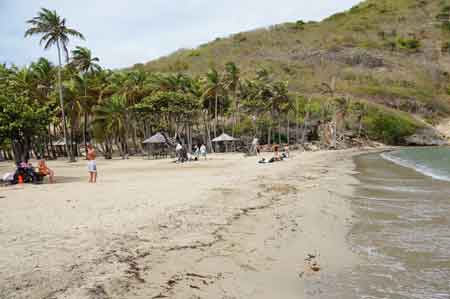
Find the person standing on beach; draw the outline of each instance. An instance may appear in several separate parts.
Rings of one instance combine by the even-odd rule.
[[[92,145],[93,144],[88,144],[87,147],[87,153],[88,167],[88,171],[90,176],[89,179],[89,183],[96,183],[97,176],[96,157],[96,152]]]
[[[183,148],[181,144],[178,142],[176,145],[175,152],[176,150],[176,154],[177,162],[183,162],[181,161],[182,159],[181,152]]]
[[[204,157],[205,160],[207,160],[207,150],[205,145],[203,143],[200,148],[200,153],[202,157]]]

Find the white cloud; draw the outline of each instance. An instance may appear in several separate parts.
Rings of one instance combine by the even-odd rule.
[[[20,64],[25,64],[41,56],[54,58],[54,52],[45,52],[37,45],[37,39],[24,39],[23,34],[27,27],[25,21],[35,16],[40,7],[45,7],[56,11],[67,19],[68,25],[81,31],[87,38],[87,42],[73,41],[72,46],[79,44],[91,48],[95,55],[100,57],[103,65],[114,68],[129,66],[138,62],[144,62],[170,53],[182,47],[194,47],[217,37],[288,21],[303,20],[319,20],[336,12],[347,9],[360,0],[337,1],[333,0],[317,0],[313,2],[306,0],[219,0],[132,0],[128,1],[106,0],[80,0],[76,1],[66,0],[22,0],[8,1],[0,0],[0,36],[2,40],[0,47],[0,62],[5,61]]]

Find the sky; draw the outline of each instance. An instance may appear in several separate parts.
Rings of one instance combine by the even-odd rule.
[[[219,37],[225,37],[231,34],[290,21],[305,20],[313,20],[318,21],[332,14],[348,9],[361,0],[227,0],[66,0],[0,0],[0,63],[15,64],[21,66],[28,64],[40,57],[46,57],[55,62],[57,57],[56,50],[44,50],[40,47],[38,38],[23,38],[27,27],[26,21],[36,16],[41,7],[56,10],[58,14],[67,19],[67,26],[78,30],[86,37],[86,41],[73,39],[69,45],[71,49],[78,45],[90,48],[95,56],[100,58],[102,66],[109,68],[129,67],[136,63],[143,63],[171,53],[181,48],[193,48]]]

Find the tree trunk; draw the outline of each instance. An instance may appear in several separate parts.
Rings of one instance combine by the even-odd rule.
[[[84,114],[84,118],[83,135],[83,141],[85,149],[85,154],[86,152],[85,158],[87,161],[87,126],[88,118],[88,114],[86,111]]]
[[[303,125],[302,134],[302,138],[301,142],[303,146],[305,142],[305,141],[307,125],[307,123],[309,120],[309,112],[307,109],[305,116]],[[308,101],[307,103],[309,104],[311,99],[309,98],[308,97]]]
[[[83,136],[83,140],[85,151],[85,158],[87,161],[87,130],[88,114],[86,110],[84,113]],[[84,78],[84,89],[85,101],[87,98],[87,93],[86,78]]]
[[[78,146],[75,140],[74,135],[75,125],[72,121],[70,131],[70,144],[69,148],[71,153],[69,156],[74,158],[69,161],[74,162],[75,162],[75,157],[76,157],[78,153],[77,148]]]
[[[290,120],[288,117],[287,122],[287,131],[286,129],[287,137],[287,143],[289,146],[290,142]]]
[[[190,123],[188,123],[187,126],[187,133],[188,147],[188,151],[191,155],[192,151],[192,127]]]
[[[75,159],[69,149],[69,143],[67,137],[67,128],[65,118],[66,120],[64,109],[64,104],[62,88],[61,73],[62,64],[61,59],[61,52],[59,40],[58,38],[57,42],[58,62],[59,62],[58,75],[58,84],[59,96],[61,108],[62,118],[63,124],[64,138],[66,150],[67,153],[69,153],[69,162],[75,162]]]
[[[142,144],[137,142],[138,137],[137,136],[137,127],[138,125],[137,120],[133,127],[132,142],[133,142],[134,152],[135,154],[139,152],[139,153],[143,153],[143,151]]]
[[[298,146],[299,142],[299,123],[298,112],[299,108],[298,103],[298,96],[296,99],[296,114],[295,112],[296,116],[295,118],[296,128],[296,143]]]
[[[218,97],[216,93],[215,98],[215,115],[213,133],[214,131],[214,137],[217,137],[217,132],[218,116]]]
[[[278,128],[278,144],[282,145],[280,144],[282,144],[281,135],[281,121],[279,121]]]
[[[29,158],[29,151],[30,149],[29,144],[30,146],[29,141],[25,139],[19,140],[17,138],[13,137],[11,138],[12,142],[13,143],[11,143],[15,161],[18,162],[23,162],[28,160]]]
[[[206,115],[204,113],[204,122],[206,141],[206,145],[208,149],[209,152],[213,153],[214,151],[214,149],[212,145],[210,128],[209,121],[209,115],[207,112]]]

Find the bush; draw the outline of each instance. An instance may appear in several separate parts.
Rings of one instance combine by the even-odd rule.
[[[295,24],[295,29],[300,30],[304,30],[304,28],[306,23],[302,20],[298,20]]]
[[[444,42],[442,45],[441,50],[442,53],[450,53],[450,42],[446,41],[448,42]]]
[[[187,55],[190,57],[199,57],[201,54],[201,52],[197,50],[193,50]]]
[[[403,113],[376,106],[372,104],[369,107],[367,112],[363,118],[363,125],[368,135],[372,139],[378,140],[390,145],[395,145],[404,144],[405,138],[413,134],[419,126],[415,120]]]
[[[416,38],[399,38],[397,41],[398,46],[402,49],[413,50],[417,50],[419,49],[421,45],[420,41]]]

